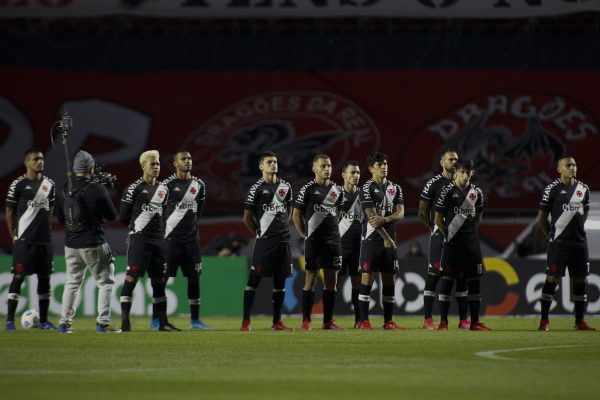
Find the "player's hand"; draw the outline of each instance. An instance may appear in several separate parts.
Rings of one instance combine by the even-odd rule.
[[[387,249],[396,249],[397,247],[395,242],[391,240],[384,240],[384,247]]]
[[[369,223],[372,227],[376,229],[380,227],[385,224],[385,218],[378,215],[373,215],[369,217]]]

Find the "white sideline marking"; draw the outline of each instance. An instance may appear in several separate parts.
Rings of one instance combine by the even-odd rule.
[[[513,358],[496,355],[500,353],[519,352],[541,350],[545,349],[564,348],[585,347],[594,346],[592,345],[562,345],[558,346],[549,346],[531,347],[519,348],[505,349],[477,352],[473,354],[485,358],[493,360],[506,360],[513,361],[517,359]],[[525,360],[519,359],[519,361],[542,361],[544,362],[549,360]]]
[[[193,370],[198,368],[191,366],[189,367],[180,367],[174,368],[170,367],[154,368],[136,368],[104,369],[75,370],[21,370],[3,371],[2,375],[20,375],[33,374],[49,375],[72,374],[86,374],[84,375],[103,373],[125,373],[148,372],[167,372],[177,370]]]

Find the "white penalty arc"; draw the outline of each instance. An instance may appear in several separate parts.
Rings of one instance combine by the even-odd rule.
[[[539,361],[544,362],[548,360],[527,360],[517,359],[509,357],[499,355],[497,354],[503,353],[507,353],[520,352],[541,350],[550,349],[565,348],[586,347],[595,346],[593,345],[560,345],[556,346],[546,346],[532,347],[514,348],[506,349],[492,350],[473,353],[477,356],[492,360],[515,361],[515,360],[522,361]]]

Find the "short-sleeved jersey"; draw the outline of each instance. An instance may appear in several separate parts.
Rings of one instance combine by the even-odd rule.
[[[362,231],[362,224],[364,216],[359,200],[359,191],[351,192],[344,190],[343,192],[344,200],[341,209],[338,227],[342,242],[342,247],[345,248],[357,246],[360,246],[361,235]]]
[[[13,209],[14,211],[15,220],[13,236],[18,240],[34,244],[49,244],[51,241],[51,231],[50,226],[51,210],[54,205],[56,198],[55,182],[44,175],[40,180],[29,180],[26,175],[22,175],[12,182],[9,187],[6,199],[6,207]]]
[[[333,182],[326,186],[321,186],[313,179],[301,188],[295,200],[294,207],[302,211],[306,238],[324,240],[339,240],[340,236],[338,225],[337,210],[343,203],[343,196],[342,189]]]
[[[277,178],[276,182],[271,184],[260,178],[250,189],[244,204],[245,209],[254,212],[259,228],[257,234],[257,238],[264,239],[272,239],[278,241],[291,241],[289,229],[289,215],[292,199],[292,189],[289,183],[281,179]]]
[[[375,209],[376,214],[383,217],[389,216],[395,212],[396,205],[404,203],[402,190],[400,186],[388,180],[382,186],[371,179],[364,183],[359,192],[359,200],[363,211],[370,208]],[[364,217],[362,227],[362,241],[371,241],[383,245],[383,239],[369,223],[367,218]],[[394,222],[382,225],[392,240],[396,239],[396,231]]]
[[[435,211],[435,205],[442,189],[447,185],[453,181],[449,179],[442,174],[438,174],[433,177],[427,181],[421,193],[420,199],[429,203],[430,204],[429,221],[429,225],[432,232],[435,232],[437,228],[434,221]]]
[[[548,185],[543,192],[539,205],[540,209],[550,214],[550,233],[549,237],[551,241],[555,240],[573,243],[584,243],[587,241],[584,226],[584,212],[589,211],[590,193],[588,186],[580,181],[576,180],[574,185],[567,186],[558,179]]]
[[[471,183],[464,189],[460,188],[452,182],[442,189],[435,205],[435,210],[444,215],[444,222],[447,234],[446,239],[448,242],[455,241],[466,243],[478,238],[477,229],[477,213],[482,211],[483,207],[483,195],[481,189]]]
[[[199,237],[197,224],[205,199],[205,185],[202,180],[193,176],[186,180],[178,179],[175,173],[162,182],[163,185],[167,186],[169,194],[164,216],[165,224],[165,238],[171,239],[181,243],[185,243],[197,240]]]
[[[164,238],[164,230],[163,213],[167,203],[169,193],[167,187],[160,182],[151,185],[140,178],[125,188],[121,201],[120,210],[120,220],[127,224],[131,232],[140,233],[144,236],[150,238]]]

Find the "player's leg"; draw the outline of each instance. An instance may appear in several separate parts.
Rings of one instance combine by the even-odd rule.
[[[362,241],[360,249],[360,254],[358,271],[361,275],[361,279],[359,291],[359,301],[360,323],[359,329],[363,329],[368,330],[373,329],[369,320],[369,313],[371,297],[371,292],[374,279],[374,267],[377,261],[377,256],[375,246]]]
[[[424,305],[424,316],[423,329],[435,329],[435,324],[432,316],[437,284],[439,283],[441,272],[441,258],[444,239],[440,231],[436,231],[430,238],[428,264],[425,285],[423,293]]]
[[[254,302],[257,289],[261,281],[261,274],[251,271],[248,278],[247,284],[244,291],[243,310],[243,317],[241,329],[243,331],[251,331],[250,322],[251,312]]]
[[[359,295],[361,282],[361,277],[359,273],[355,275],[351,275],[351,287],[352,285],[351,294],[351,300],[353,307],[354,317],[355,321],[354,328],[358,328],[361,320],[360,311]]]
[[[467,300],[468,293],[466,281],[465,277],[462,275],[456,277],[456,289],[455,293],[456,301],[458,307],[459,319],[459,329],[470,329],[470,322],[468,319],[468,298]]]
[[[110,247],[107,242],[96,248],[98,256],[95,261],[89,259],[88,265],[95,279],[98,289],[98,302],[97,306],[96,331],[100,333],[107,332],[118,331],[111,326],[111,301],[114,284],[114,259]]]
[[[301,328],[305,330],[312,330],[311,314],[315,299],[315,293],[318,274],[320,267],[319,263],[321,259],[320,254],[320,246],[315,240],[309,239],[305,239],[305,280],[302,293],[302,305],[303,319]]]
[[[588,330],[592,331],[596,329],[588,325],[584,318],[587,306],[587,295],[586,291],[587,277],[589,274],[589,262],[587,245],[581,246],[571,246],[569,249],[569,260],[570,258],[569,268],[572,284],[572,298],[575,308],[575,323],[574,328],[577,330]]]
[[[393,321],[393,310],[395,303],[395,282],[396,272],[385,272],[381,271],[382,291],[382,300],[384,315],[384,323],[383,328],[386,330],[397,330],[404,329],[399,326]],[[397,263],[397,259],[395,262]]]
[[[360,320],[359,300],[358,300],[360,288],[361,274],[358,272],[360,251],[360,247],[356,248],[343,248],[342,261],[342,267],[338,273],[338,279],[347,272],[349,274],[351,282],[351,303],[352,303],[355,320],[354,328],[358,328]]]
[[[27,271],[27,265],[31,263],[27,245],[19,241],[15,241],[13,251],[13,262],[11,270],[13,277],[9,286],[7,305],[7,309],[6,330],[16,330],[15,319],[15,315],[19,300],[22,285],[27,274],[31,274],[31,271]]]
[[[549,313],[555,294],[556,288],[561,277],[564,276],[566,265],[565,255],[562,251],[560,245],[555,242],[551,242],[548,244],[546,268],[545,270],[546,278],[542,291],[540,303],[541,303],[541,318],[538,330],[543,331],[549,331]]]
[[[153,291],[153,312],[158,316],[159,322],[159,331],[166,331],[171,332],[180,331],[180,329],[175,327],[169,322],[167,314],[167,307],[166,286],[168,278],[165,247],[164,240],[157,240],[149,243],[152,247],[152,255],[148,269],[148,274],[151,279],[151,284]]]
[[[277,252],[273,252],[274,257],[270,257],[266,272],[272,274],[273,280],[273,287],[272,300],[273,308],[272,329],[280,331],[293,331],[295,329],[285,326],[282,320],[282,309],[285,298],[285,282],[286,278],[292,275],[293,269],[292,265],[291,242],[282,242],[277,245]]]
[[[127,265],[125,278],[120,295],[120,301],[122,320],[121,328],[123,332],[131,331],[130,314],[132,303],[133,292],[140,276],[142,276],[145,272],[151,256],[145,248],[143,239],[141,234],[129,234],[128,238],[127,259]]]
[[[34,246],[35,250],[36,270],[38,278],[37,293],[38,297],[40,320],[39,328],[45,330],[54,330],[58,329],[48,320],[48,313],[51,296],[51,286],[50,281],[53,270],[53,260],[52,245],[40,245],[38,246]]]
[[[83,281],[85,276],[86,264],[82,255],[84,251],[90,249],[78,249],[70,248],[65,246],[65,256],[67,279],[64,288],[62,299],[61,316],[59,322],[59,332],[64,333],[70,333],[73,320],[76,310],[75,306],[77,302]]]
[[[480,316],[481,294],[481,290],[480,279],[483,274],[483,262],[480,256],[474,258],[471,254],[472,262],[462,271],[464,272],[467,284],[468,296],[468,306],[470,311],[471,321],[470,330],[475,331],[490,331],[492,330],[479,321]]]
[[[331,330],[344,330],[334,322],[333,316],[333,312],[335,305],[337,290],[338,273],[342,265],[342,252],[340,240],[338,240],[322,244],[322,254],[324,278],[323,303],[324,313],[322,329]]]
[[[455,281],[454,277],[445,272],[441,279],[441,283],[439,291],[438,297],[440,312],[440,322],[436,330],[448,330],[448,318],[449,310],[451,302],[451,294],[453,286]]]
[[[201,303],[200,290],[200,278],[202,270],[202,263],[199,243],[196,241],[185,244],[187,245],[183,246],[183,254],[181,254],[181,267],[183,275],[187,278],[187,294],[190,311],[190,329],[200,329],[205,330],[210,328],[200,318],[200,307]]]

